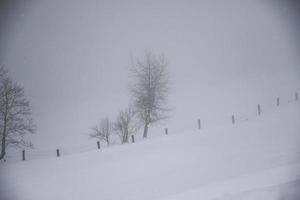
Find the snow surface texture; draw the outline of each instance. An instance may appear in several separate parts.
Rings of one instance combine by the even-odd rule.
[[[294,199],[298,196],[300,173],[299,169],[300,161],[299,141],[300,137],[300,110],[299,101],[294,101],[262,115],[233,125],[229,123],[223,126],[210,129],[185,132],[180,134],[164,136],[142,141],[132,144],[112,147],[74,155],[64,156],[58,158],[42,159],[13,163],[1,163],[1,186],[0,191],[1,199],[10,200],[53,200],[102,199],[109,200],[120,199],[141,200],[160,199],[164,200],[175,199],[215,199],[219,200],[238,199]]]

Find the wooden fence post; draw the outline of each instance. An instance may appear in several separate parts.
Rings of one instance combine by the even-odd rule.
[[[257,105],[258,115],[262,114],[261,113],[261,109],[260,104]]]
[[[100,141],[97,141],[97,146],[99,150],[100,148]]]
[[[60,153],[59,149],[56,149],[57,158],[58,157],[60,157]]]
[[[165,134],[168,135],[168,130],[169,129],[165,128]]]
[[[131,135],[132,143],[135,143],[134,135]]]
[[[22,160],[25,161],[25,150],[22,150]]]
[[[232,115],[231,120],[232,120],[232,124],[235,124],[235,119],[234,115]]]
[[[202,120],[198,119],[198,129],[201,129],[201,121]]]
[[[280,104],[280,100],[278,96],[277,98],[277,106],[281,105]]]

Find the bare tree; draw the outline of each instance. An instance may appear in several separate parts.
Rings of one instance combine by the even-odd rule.
[[[167,97],[169,93],[169,83],[168,74],[166,70],[167,64],[164,55],[156,56],[150,52],[146,52],[145,57],[143,61],[138,60],[135,62],[133,62],[132,72],[134,76],[134,83],[131,88],[131,91],[134,102],[134,108],[138,118],[142,126],[144,126],[143,137],[146,138],[148,133],[148,129],[149,125],[166,118],[167,117],[166,112],[170,110],[167,105]]]
[[[135,133],[138,129],[138,127],[135,122],[134,119],[135,114],[131,106],[128,108],[119,112],[118,116],[114,124],[113,129],[118,136],[119,136],[122,143],[128,143],[129,139],[129,136]]]
[[[1,147],[0,160],[4,158],[8,146],[19,147],[33,147],[32,143],[28,142],[24,140],[24,135],[27,133],[34,133],[35,127],[32,122],[31,115],[31,111],[30,107],[29,102],[25,97],[24,93],[24,89],[20,86],[16,84],[7,76],[7,73],[2,66],[0,70],[0,104],[0,125]]]
[[[91,127],[92,133],[88,135],[92,138],[96,138],[100,140],[105,141],[107,144],[108,146],[110,143],[110,139],[112,131],[112,123],[107,116],[106,118],[102,119],[99,123],[99,124],[92,128]]]

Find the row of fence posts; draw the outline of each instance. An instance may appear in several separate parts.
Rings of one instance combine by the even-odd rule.
[[[25,150],[22,150],[22,160],[25,161]],[[56,149],[56,156],[59,157],[60,157],[60,150],[58,149]]]
[[[259,103],[257,106],[257,114],[260,115],[261,115],[261,106]],[[280,106],[280,99],[278,96],[276,99],[276,106]],[[236,120],[235,121],[235,116],[233,115],[232,114],[231,119],[232,124],[235,124]],[[202,120],[198,119],[198,129],[201,129],[201,121]],[[295,101],[298,101],[298,94],[296,91],[295,96]]]
[[[259,103],[257,106],[257,114],[260,115],[261,115],[261,106]],[[235,124],[236,120],[234,114],[233,116],[232,114],[231,119],[232,124]],[[22,150],[22,160],[25,161],[25,150]],[[279,106],[280,104],[280,99],[278,96],[276,100],[276,105]],[[202,120],[198,119],[198,129],[201,129],[201,121]],[[56,156],[59,157],[60,157],[60,150],[58,149],[56,149]],[[134,143],[135,143],[135,140],[134,135],[131,135],[131,142]],[[100,146],[100,141],[97,141],[97,147],[98,149],[102,148]],[[298,94],[296,91],[295,96],[295,101],[299,100],[298,99]],[[169,129],[165,128],[165,135],[168,135],[168,130]]]
[[[25,157],[25,150],[22,150],[22,160],[25,161],[26,160]],[[58,149],[56,149],[56,156],[59,157],[60,157],[60,150]],[[134,143],[135,143],[135,140],[134,135],[131,135],[131,142]],[[97,141],[96,144],[97,144],[97,148],[100,149],[101,149],[100,145],[100,141]],[[168,135],[168,130],[169,129],[165,128],[165,134]]]

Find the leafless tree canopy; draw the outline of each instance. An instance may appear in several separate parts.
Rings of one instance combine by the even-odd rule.
[[[0,70],[0,120],[1,142],[1,149],[0,160],[3,159],[6,153],[6,149],[8,146],[21,147],[23,146],[32,147],[32,143],[24,141],[24,134],[29,133],[34,133],[35,127],[32,122],[31,115],[31,111],[29,101],[25,98],[24,93],[24,89],[20,86],[14,83],[7,75],[7,73],[3,67]]]
[[[148,126],[153,123],[166,118],[167,117],[166,112],[170,110],[167,105],[167,98],[169,91],[169,86],[168,74],[166,70],[167,64],[164,55],[156,56],[149,52],[146,52],[144,60],[137,60],[134,64],[133,62],[132,72],[134,76],[134,83],[132,86],[131,91],[134,102],[134,108],[138,118],[144,127],[143,137],[146,138],[148,131]]]
[[[90,135],[91,138],[96,138],[100,140],[105,141],[107,144],[108,146],[110,143],[110,139],[112,131],[112,123],[108,117],[107,117],[103,119],[99,122],[99,124],[92,128],[91,127],[92,133]]]
[[[134,121],[134,116],[135,114],[132,108],[130,107],[120,112],[114,124],[113,128],[115,132],[120,138],[122,143],[128,143],[129,139],[129,136],[137,131],[138,127]]]

